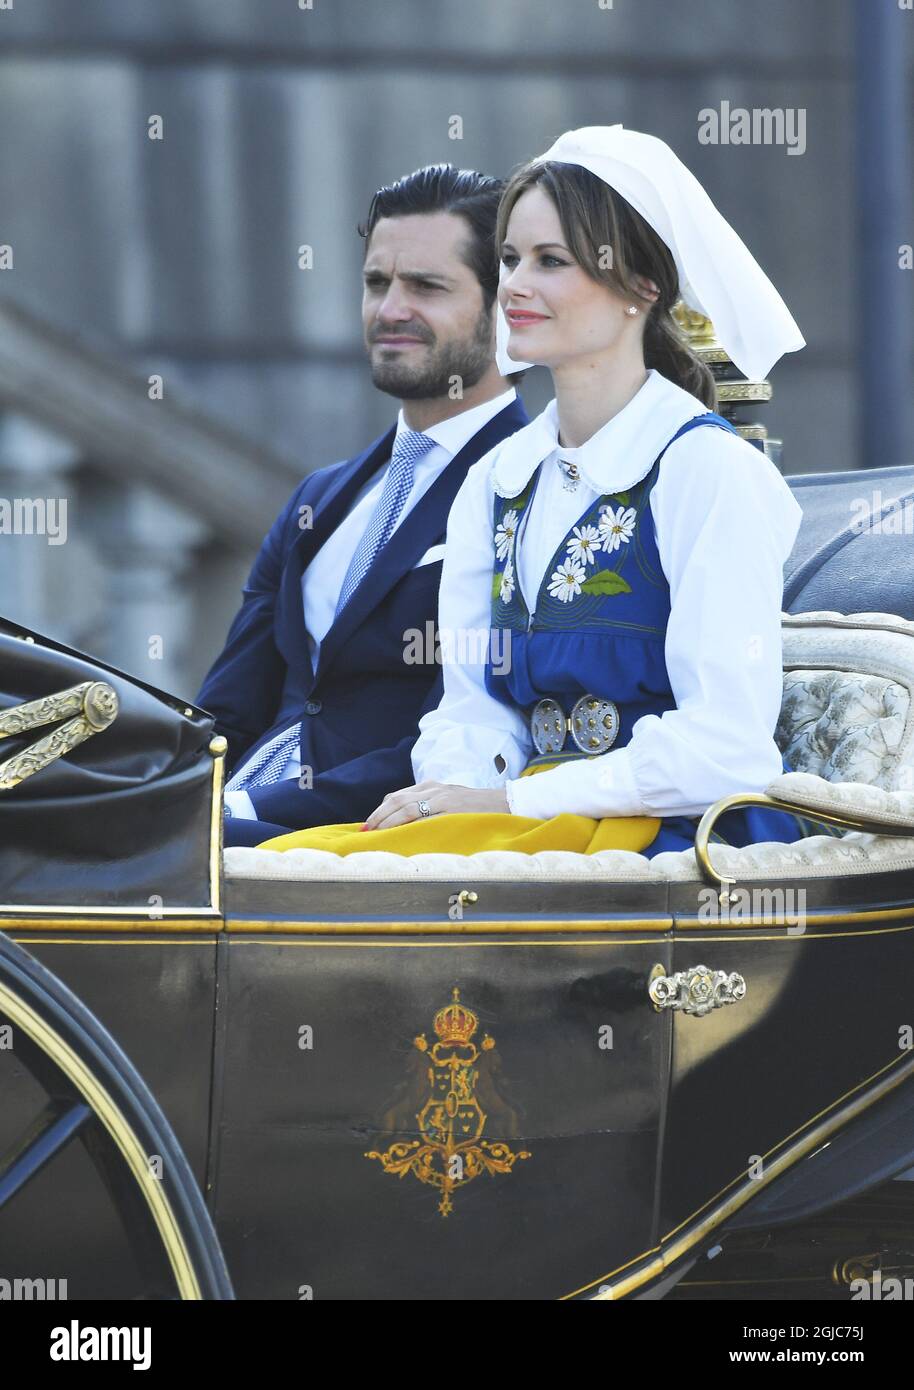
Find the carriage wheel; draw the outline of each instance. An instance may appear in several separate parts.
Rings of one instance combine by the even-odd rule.
[[[0,1022],[13,1026],[14,1055],[44,1091],[48,1101],[39,1115],[0,1158],[0,1214],[30,1180],[77,1138],[85,1147],[118,1214],[141,1275],[145,1297],[155,1299],[230,1299],[234,1297],[220,1246],[194,1175],[166,1118],[140,1075],[98,1020],[61,981],[25,951],[0,932]],[[149,1155],[162,1157],[162,1177],[154,1174]]]

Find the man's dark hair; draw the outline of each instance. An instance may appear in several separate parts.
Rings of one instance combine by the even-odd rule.
[[[495,237],[496,220],[500,196],[504,185],[503,180],[466,169],[457,169],[449,164],[438,164],[422,168],[378,190],[373,197],[366,222],[357,228],[367,247],[377,222],[383,218],[446,212],[462,217],[470,230],[464,260],[480,282],[487,312],[491,312],[496,296],[499,274],[499,258],[496,252]]]

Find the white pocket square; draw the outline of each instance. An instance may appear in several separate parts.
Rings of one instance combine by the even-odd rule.
[[[445,550],[445,546],[443,543],[432,547],[424,553],[416,563],[415,568],[434,562],[443,558]]]

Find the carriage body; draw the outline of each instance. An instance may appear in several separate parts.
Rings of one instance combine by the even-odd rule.
[[[482,1299],[659,1297],[727,1234],[805,1218],[914,1165],[914,1073],[908,981],[914,956],[914,829],[909,782],[914,750],[914,626],[881,603],[871,575],[865,614],[853,600],[859,567],[850,550],[818,539],[799,558],[798,604],[814,579],[822,610],[785,617],[785,742],[806,752],[779,794],[823,821],[823,833],[797,843],[645,857],[616,850],[597,855],[333,856],[221,848],[223,748],[207,714],[9,623],[0,634],[5,710],[93,680],[113,687],[121,709],[115,722],[0,794],[0,929],[67,983],[133,1061],[163,1109],[209,1208],[238,1297]],[[128,1296],[141,1280],[82,1146],[70,1145],[0,1210],[4,1268],[29,1270],[38,1230],[46,1269],[67,1280],[70,1298]],[[16,1061],[15,1030],[0,1121],[0,1153],[9,1152],[38,1104],[34,1076]],[[11,735],[17,755],[32,740]]]

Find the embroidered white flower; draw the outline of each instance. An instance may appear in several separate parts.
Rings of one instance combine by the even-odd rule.
[[[602,547],[605,552],[611,552],[620,547],[621,542],[628,543],[633,533],[637,514],[635,509],[620,507],[614,511],[611,506],[602,507],[599,529],[602,540]]]
[[[497,559],[502,560],[512,552],[515,537],[518,515],[514,508],[504,514],[502,521],[497,528],[494,537]]]
[[[596,563],[596,552],[600,550],[601,540],[600,530],[591,525],[586,525],[581,527],[575,526],[573,530],[573,537],[567,540],[567,550],[570,558],[574,561],[585,566]]]
[[[561,564],[552,574],[549,588],[549,592],[551,596],[565,602],[569,602],[581,592],[581,584],[586,576],[586,569],[576,561],[569,559]]]
[[[513,564],[511,560],[508,560],[502,575],[500,591],[500,598],[502,603],[509,603],[514,591],[515,585]]]

